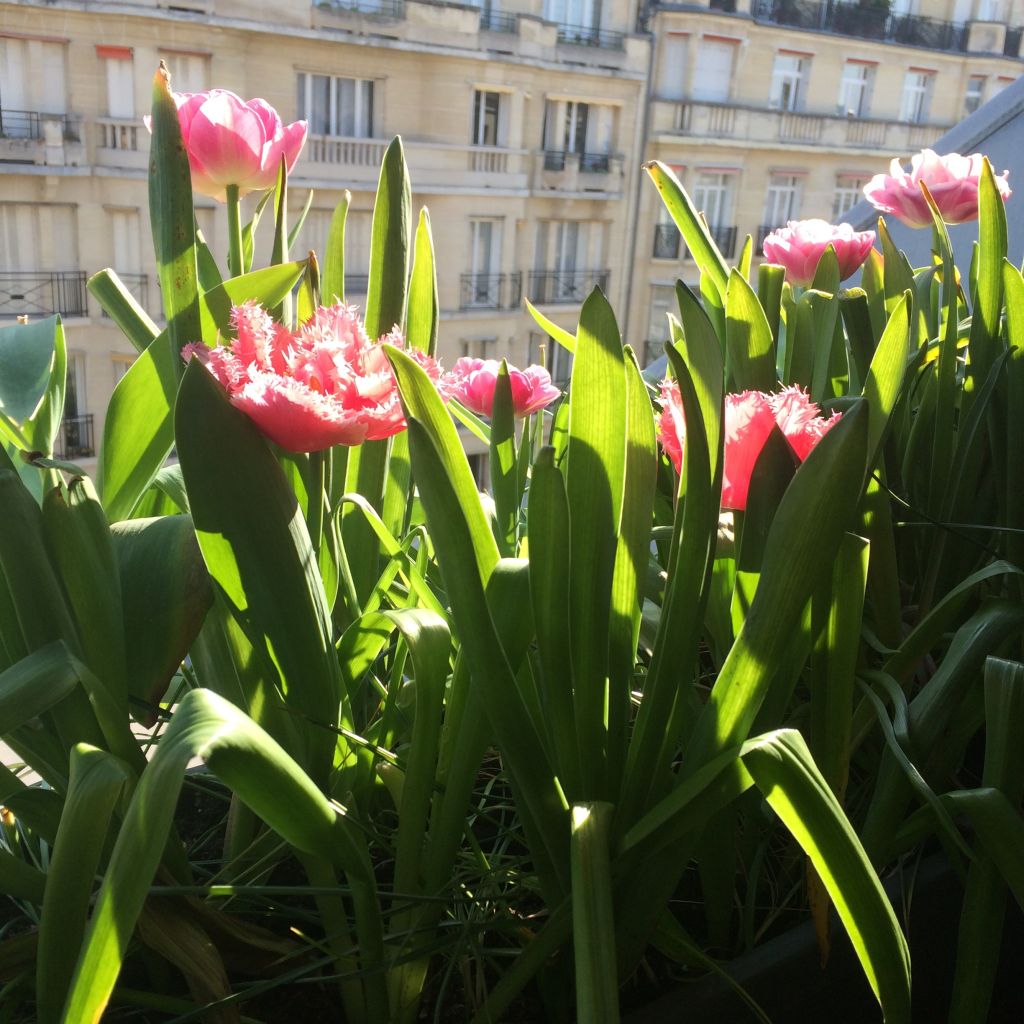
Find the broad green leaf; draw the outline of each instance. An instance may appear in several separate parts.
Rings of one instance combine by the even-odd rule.
[[[65,1023],[99,1020],[112,992],[140,912],[164,848],[188,761],[197,756],[292,848],[345,870],[353,899],[360,958],[372,971],[365,980],[368,1019],[385,1019],[388,1007],[383,974],[378,971],[383,960],[382,917],[364,837],[339,806],[326,798],[302,769],[276,742],[233,705],[207,690],[193,690],[184,697],[137,787],[120,832],[93,913],[62,1018]]]
[[[985,157],[978,189],[978,252],[977,283],[973,298],[970,341],[971,371],[977,383],[984,381],[999,352],[1000,319],[1003,307],[1003,265],[1007,251],[1007,224],[1004,201],[997,188],[991,162]]]
[[[573,938],[575,955],[576,1009],[578,1019],[596,1024],[617,1024],[619,1017],[618,977],[615,950],[615,931],[612,898],[612,876],[609,853],[610,830],[613,808],[612,804],[598,802],[573,805],[570,850],[573,902]]]
[[[391,331],[394,326],[402,324],[405,311],[410,252],[411,220],[410,184],[401,139],[396,136],[387,147],[382,164],[373,216],[371,239],[370,270],[365,315],[366,331],[370,338],[376,338]]]
[[[1000,957],[1007,892],[1007,887],[994,860],[985,852],[969,867],[958,931],[956,968],[954,977],[950,1016],[951,1024],[967,1024],[987,1016]],[[982,786],[1001,792],[1012,807],[1018,807],[1024,792],[1024,750],[1019,740],[1024,721],[1024,665],[991,657],[985,664],[985,758],[982,779]],[[1008,843],[1010,836],[1001,832],[999,842]]]
[[[477,560],[466,555],[474,549],[474,540],[463,504],[443,458],[429,432],[407,407],[413,470],[452,609],[453,618],[475,685],[481,688],[487,715],[516,789],[555,868],[564,880],[566,819],[555,778],[531,718],[520,697],[512,667],[499,640],[486,595],[483,573]],[[394,350],[390,354],[404,390],[401,374],[410,360]],[[506,605],[502,613],[510,618],[522,614],[524,608]],[[488,580],[495,570],[496,558],[488,568]]]
[[[517,460],[515,448],[515,422],[511,383],[507,363],[503,359],[496,380],[492,409],[489,454],[489,467],[491,482],[491,492],[495,502],[496,539],[503,558],[515,556],[520,499],[517,477]]]
[[[713,239],[703,218],[671,169],[660,161],[652,161],[643,166],[655,184],[668,211],[681,233],[684,241],[702,275],[708,275],[721,294],[726,291],[729,273],[724,260]]]
[[[43,521],[47,546],[60,577],[70,610],[75,620],[85,659],[107,688],[126,718],[128,713],[128,665],[125,647],[126,638],[120,577],[110,529],[89,478],[72,478],[67,488],[56,487],[44,496]]]
[[[175,414],[178,451],[197,536],[208,569],[255,648],[262,649],[279,671],[287,705],[314,723],[304,730],[306,741],[304,756],[314,778],[324,784],[331,763],[332,735],[322,726],[334,726],[341,694],[326,598],[304,519],[278,463],[250,419],[232,407],[222,389],[202,366],[189,366],[182,382]]]
[[[25,324],[17,324],[0,328],[0,413],[17,426],[30,418],[38,409],[46,393],[55,359],[55,334],[60,328],[60,319],[57,315]]]
[[[231,322],[231,308],[253,300],[268,310],[276,307],[288,296],[307,268],[307,260],[281,263],[242,275],[223,282],[203,295],[204,339],[210,346],[225,336],[231,336],[234,332]]]
[[[70,765],[70,783],[48,871],[39,928],[39,945],[36,972],[37,1012],[39,1021],[48,1024],[59,1020],[85,931],[95,877],[100,873],[100,861],[108,841],[108,829],[115,808],[130,784],[133,774],[127,765],[112,755],[84,743],[73,748]]]
[[[416,418],[429,437],[465,517],[473,551],[481,579],[486,582],[498,558],[498,549],[482,506],[475,482],[457,431],[434,384],[420,366],[404,352],[388,345],[386,349],[395,373],[407,418]],[[415,480],[415,461],[412,468]]]
[[[756,295],[746,280],[736,269],[730,273],[726,297],[727,376],[732,382],[734,391],[757,390],[772,392],[776,386],[776,361],[771,328]]]
[[[862,391],[869,367],[876,349],[876,342],[871,319],[870,307],[866,293],[860,288],[852,288],[839,293],[840,312],[849,348],[850,366],[850,394]]]
[[[910,320],[910,295],[905,293],[893,309],[870,363],[865,381],[863,394],[868,403],[868,470],[877,463],[893,410],[902,391],[911,351]]]
[[[773,345],[778,351],[780,338],[781,303],[785,273],[784,268],[778,265],[763,262],[758,268],[758,286],[757,293],[759,303],[768,321],[772,336]]]
[[[153,705],[159,701],[199,632],[213,599],[211,584],[195,535],[191,518],[184,514],[151,519],[134,519],[113,525],[113,546],[119,570],[119,590],[124,600],[123,623],[127,659],[128,687],[131,695]],[[136,711],[135,717],[152,726],[156,720]]]
[[[910,1024],[910,952],[894,912],[854,831],[813,760],[800,734],[793,730],[781,730],[745,748],[740,758],[766,799],[807,854],[834,903],[867,978],[881,1006],[887,1024]]]
[[[595,289],[581,309],[571,387],[566,479],[570,527],[570,629],[576,726],[585,785],[584,798],[607,794],[608,744],[606,717],[608,662],[608,629],[618,527],[621,514],[625,471],[627,386],[623,349],[613,312],[602,294]]]
[[[549,748],[564,789],[571,795],[582,792],[582,776],[572,702],[572,672],[569,637],[570,578],[569,539],[569,510],[563,474],[554,465],[554,449],[543,447],[534,463],[528,501],[528,516],[531,590],[540,666],[540,696],[547,728]]]
[[[429,213],[424,206],[420,212],[415,239],[413,268],[409,287],[408,308],[406,320],[406,335],[409,346],[433,356],[436,350],[439,314],[439,306],[434,251]]]
[[[348,211],[351,201],[351,193],[346,190],[333,213],[322,259],[321,290],[325,303],[332,304],[336,301],[345,302],[345,286],[344,282],[345,270],[345,229]]]
[[[185,345],[202,337],[195,242],[190,165],[186,148],[182,140],[177,108],[171,93],[168,74],[164,66],[154,75],[152,91],[152,140],[150,148],[149,206],[157,269],[167,326],[166,332],[170,351],[174,358],[170,364],[175,377],[179,377],[182,369],[178,355]]]
[[[766,694],[787,643],[809,599],[827,577],[849,521],[862,493],[866,452],[868,417],[864,403],[854,405],[817,445],[797,471],[776,514],[767,543],[759,586],[743,627],[723,665],[686,754],[690,772],[721,750],[743,741]]]
[[[660,794],[667,780],[666,750],[674,750],[679,740],[675,727],[676,720],[687,734],[699,713],[690,684],[704,613],[707,590],[705,584],[713,554],[720,497],[717,482],[712,479],[708,449],[699,402],[687,364],[675,348],[665,348],[680,390],[686,427],[683,470],[673,532],[667,584],[655,644],[628,753],[621,805],[628,820],[635,820]]]
[[[105,269],[92,276],[88,281],[87,288],[139,353],[143,352],[159,333],[159,328],[128,289],[123,284],[115,271],[109,269]]]
[[[1003,523],[1013,529],[1024,531],[1024,476],[1019,471],[1018,441],[1024,434],[1024,279],[1019,270],[1007,261],[1003,267],[1007,340],[1011,353],[1006,365],[1005,391],[1003,399],[1006,441],[998,448],[1004,452],[997,471],[997,479],[1002,478],[1004,495],[1003,502]],[[1024,565],[1024,533],[1019,533],[1004,536],[1006,556],[1018,565]]]
[[[679,307],[682,330],[679,338],[673,329],[673,343],[682,354],[690,374],[698,401],[706,435],[712,470],[717,475],[721,460],[722,422],[724,394],[725,390],[723,348],[714,328],[693,292],[681,281],[676,282],[676,295]]]
[[[97,486],[109,519],[113,522],[128,517],[161,468],[174,443],[171,413],[177,388],[179,358],[168,331],[163,331],[135,361],[115,387],[107,411],[97,469]]]
[[[611,618],[609,626],[609,700],[608,711],[611,778],[621,777],[626,748],[627,725],[632,715],[631,693],[634,685],[635,662],[650,555],[650,542],[658,463],[654,413],[647,387],[641,376],[631,349],[627,349],[625,365],[627,386],[626,453],[622,506],[619,523],[611,597]]]
[[[527,309],[539,327],[553,340],[564,347],[567,351],[574,353],[576,349],[576,337],[543,315],[527,298],[525,304]]]

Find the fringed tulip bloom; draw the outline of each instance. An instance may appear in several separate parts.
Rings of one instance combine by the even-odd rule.
[[[773,427],[777,425],[789,442],[798,460],[803,461],[824,434],[841,417],[838,412],[827,418],[822,417],[819,407],[796,385],[773,394],[751,391],[726,395],[724,415],[724,457],[721,508],[740,511],[746,508],[752,472]],[[663,409],[658,425],[659,440],[677,471],[681,471],[685,425],[678,382],[665,380],[661,385]]]
[[[354,308],[339,304],[322,308],[295,334],[272,320],[265,310],[251,302],[232,309],[232,323],[238,337],[228,344],[210,348],[199,342],[185,346],[182,353],[186,361],[194,357],[202,362],[227,391],[232,404],[246,413],[262,433],[286,450],[309,453],[338,445],[354,445],[391,436],[407,427],[395,378],[381,343],[403,346],[398,331],[371,342]],[[416,349],[409,353],[436,383],[440,375],[436,362]]]
[[[876,237],[874,231],[856,232],[850,224],[833,225],[821,218],[799,221],[789,221],[785,228],[776,229],[765,238],[763,245],[764,256],[771,262],[785,267],[787,279],[794,285],[809,286],[813,281],[819,261],[830,245],[834,248],[838,262],[841,280],[848,278],[862,265],[873,245]]]
[[[177,106],[182,136],[189,158],[194,192],[225,202],[228,185],[238,185],[240,197],[252,191],[263,191],[275,186],[282,157],[290,174],[306,141],[307,128],[305,120],[284,126],[275,109],[260,98],[245,101],[229,90],[215,89],[205,93],[172,93]]]
[[[932,218],[920,184],[926,184],[944,221],[950,225],[975,220],[978,215],[978,189],[983,166],[983,155],[978,153],[968,156],[952,153],[941,157],[928,148],[912,158],[910,172],[904,171],[897,159],[892,160],[889,175],[880,174],[873,177],[864,188],[865,197],[881,212],[893,215],[910,227],[925,227],[931,225]],[[1009,172],[1005,171],[994,179],[1004,201],[1012,195],[1006,179]]]
[[[500,362],[463,357],[458,359],[444,381],[447,394],[478,415],[491,416]],[[514,413],[516,417],[525,417],[545,407],[561,395],[560,390],[552,384],[548,371],[539,365],[532,365],[523,370],[508,366]]]

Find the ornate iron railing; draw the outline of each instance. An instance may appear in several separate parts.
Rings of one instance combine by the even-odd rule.
[[[87,302],[86,273],[77,271],[63,272],[31,271],[0,271],[0,318],[24,315],[33,316],[46,316],[57,313],[67,316],[86,316],[88,307]]]

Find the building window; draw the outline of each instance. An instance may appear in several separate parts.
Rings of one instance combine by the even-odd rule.
[[[686,76],[689,42],[689,34],[669,32],[660,39],[661,55],[658,64],[658,76],[656,90],[656,98],[663,100],[683,100],[686,96]]]
[[[867,117],[870,111],[871,94],[876,66],[864,62],[847,60],[845,64],[841,81],[838,103],[839,112],[848,116],[859,117]]]
[[[170,76],[171,87],[176,92],[200,92],[208,89],[208,56],[191,53],[163,52],[159,55],[166,65]]]
[[[549,99],[545,108],[544,131],[545,167],[549,170],[563,170],[565,154],[578,154],[580,171],[608,172],[615,134],[615,108],[608,105]]]
[[[803,176],[795,174],[778,173],[770,175],[765,204],[762,236],[772,229],[785,225],[788,221],[798,219],[802,194]]]
[[[835,189],[833,194],[832,217],[833,222],[837,222],[851,209],[863,199],[863,188],[869,180],[869,176],[851,175],[839,175],[836,179]]]
[[[671,285],[656,285],[651,286],[648,327],[643,362],[645,366],[662,355],[664,342],[671,340],[667,314],[674,312],[678,315],[676,304],[675,288]]]
[[[544,7],[544,19],[559,24],[586,29],[598,28],[600,20],[600,5],[593,0],[545,0]]]
[[[372,138],[374,134],[373,109],[374,84],[372,80],[345,78],[299,72],[297,80],[297,102],[298,118],[307,120],[310,133],[314,135],[359,138]]]
[[[505,144],[503,93],[494,91],[474,90],[473,121],[471,136],[472,144],[478,146],[500,146]]]
[[[654,258],[674,260],[679,259],[681,236],[679,230],[666,209],[662,206],[655,228],[654,241],[652,254]]]
[[[0,135],[9,137],[40,138],[41,130],[37,113],[59,114],[67,112],[67,96],[65,78],[65,45],[61,43],[0,37]]]
[[[107,116],[127,120],[135,119],[134,81],[132,53],[131,48],[114,47],[97,48],[104,63],[107,89]]]
[[[726,102],[729,98],[737,48],[737,44],[732,42],[712,40],[701,38],[697,50],[697,56],[691,95],[696,100],[715,102]]]
[[[978,75],[973,75],[969,77],[965,92],[964,101],[964,110],[965,114],[970,114],[979,108],[983,101],[983,96],[986,80],[986,76]]]
[[[713,229],[730,224],[732,211],[735,174],[712,171],[698,171],[694,188],[694,202],[698,210],[703,213],[709,226]]]
[[[501,219],[470,219],[469,260],[462,299],[462,305],[485,308],[498,308],[500,304],[499,274],[501,257],[501,233],[502,223]]]
[[[790,53],[778,52],[775,57],[769,101],[771,107],[785,111],[796,111],[803,108],[810,68],[810,58]]]
[[[1005,0],[979,0],[976,20],[999,22],[1005,21],[1007,16]]]
[[[1014,82],[1016,78],[1000,76],[992,83],[989,93],[989,100],[998,95],[1006,88]]]
[[[935,77],[935,73],[930,71],[912,69],[907,72],[905,77],[900,112],[900,120],[914,124],[918,124],[926,122],[929,116],[931,99]]]

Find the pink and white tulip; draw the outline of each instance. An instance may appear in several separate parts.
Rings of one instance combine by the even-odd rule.
[[[933,197],[942,218],[949,225],[975,220],[978,216],[978,192],[984,157],[979,152],[966,157],[956,153],[940,156],[930,149],[926,149],[912,158],[910,171],[905,171],[896,158],[892,161],[889,174],[875,175],[864,188],[864,194],[875,207],[884,213],[891,214],[910,227],[925,227],[931,225],[932,217],[920,186],[924,183]],[[995,177],[995,182],[1004,203],[1012,194],[1007,182],[1008,170]]]
[[[443,381],[446,393],[476,414],[490,417],[493,409],[494,397],[500,363],[495,360],[484,360],[468,357],[459,358]],[[548,370],[538,365],[532,365],[523,370],[508,366],[514,413],[516,417],[524,417],[544,408],[561,395],[560,390],[552,384]]]
[[[808,286],[812,283],[820,260],[830,245],[834,248],[838,261],[841,281],[849,278],[863,263],[875,242],[875,231],[856,232],[849,223],[833,225],[821,218],[787,222],[786,227],[775,230],[766,237],[763,244],[763,255],[772,263],[785,266],[787,279],[794,285]]]
[[[253,302],[232,309],[232,322],[237,338],[212,349],[199,342],[185,346],[182,353],[186,361],[196,357],[226,389],[232,404],[246,413],[265,436],[287,450],[299,452],[319,451],[337,445],[357,445],[364,441],[384,439],[407,427],[393,371],[382,346],[385,342],[401,347],[404,342],[397,331],[371,342],[354,308],[339,304],[322,308],[296,333],[273,321],[267,312]],[[413,349],[409,353],[436,383],[441,374],[435,360]]]
[[[823,417],[819,408],[798,385],[770,394],[754,391],[726,395],[724,415],[724,457],[721,508],[740,511],[746,509],[752,472],[773,427],[777,425],[786,438],[799,461],[803,461],[841,414],[837,413],[828,418]],[[663,409],[658,424],[658,438],[677,471],[681,473],[685,425],[678,382],[666,380],[661,385]]]
[[[263,99],[244,100],[229,90],[215,89],[198,93],[172,93],[177,106],[182,136],[189,158],[194,191],[222,202],[226,200],[226,188],[232,184],[238,187],[240,197],[254,191],[263,191],[275,185],[282,157],[290,174],[306,141],[307,129],[305,120],[284,125],[276,111]]]

